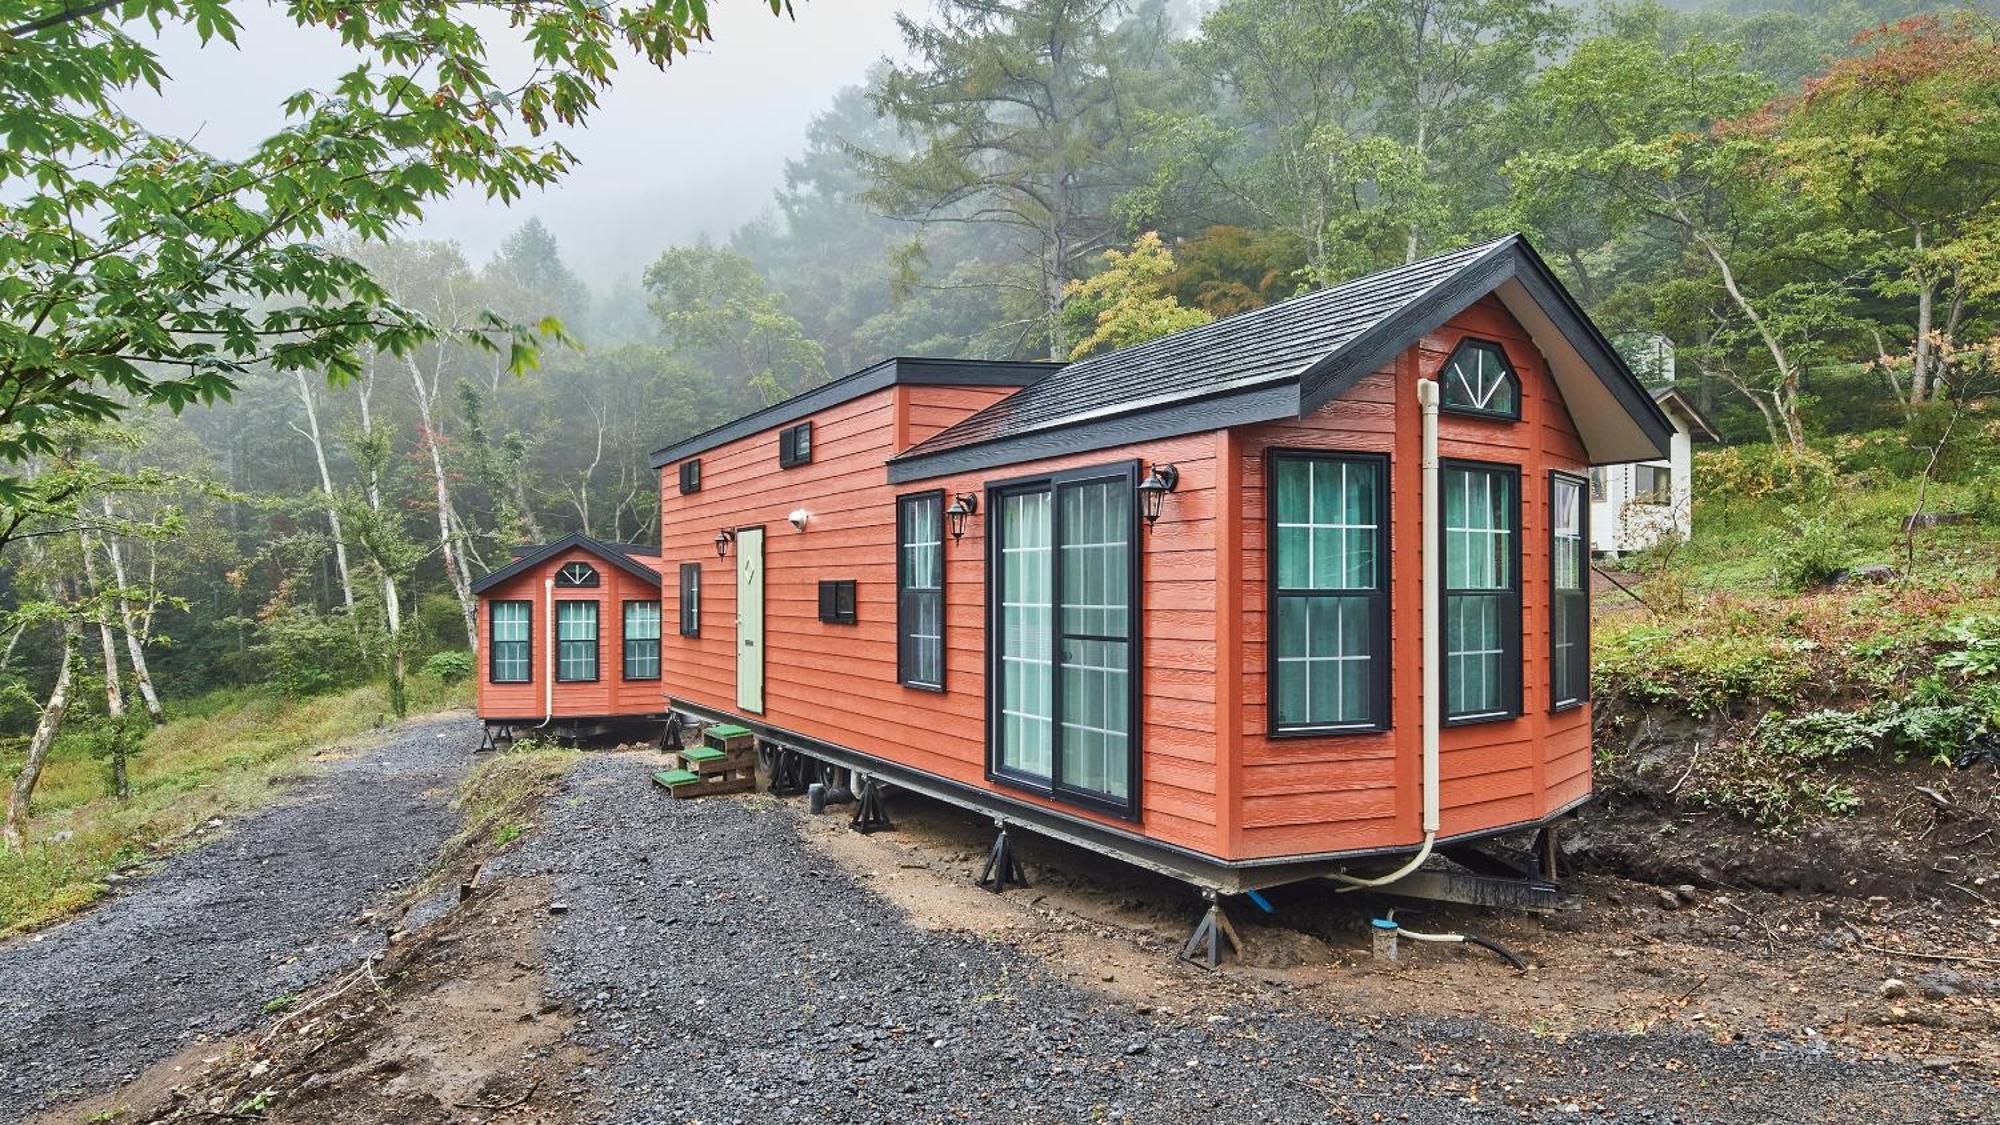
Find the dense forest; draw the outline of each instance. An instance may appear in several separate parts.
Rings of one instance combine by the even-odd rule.
[[[641,277],[591,285],[571,271],[550,231],[527,215],[490,260],[396,233],[442,185],[411,177],[402,202],[299,228],[319,250],[308,285],[330,291],[378,285],[399,327],[344,341],[328,319],[310,348],[225,365],[181,357],[191,375],[170,384],[107,379],[87,410],[8,410],[0,419],[4,655],[0,657],[0,728],[20,746],[64,717],[117,756],[147,715],[208,689],[266,683],[303,695],[418,668],[463,676],[474,622],[469,583],[519,545],[571,531],[641,543],[659,534],[649,450],[892,354],[1070,358],[1121,346],[1513,230],[1522,230],[1651,379],[1678,381],[1735,441],[1763,446],[1780,473],[1839,436],[1896,427],[1909,436],[1899,462],[1922,469],[1989,392],[2000,357],[2000,43],[1989,11],[1895,0],[1731,0],[1579,6],[1540,0],[940,0],[900,19],[905,47],[824,108],[762,219],[697,245],[663,245]],[[9,366],[40,340],[23,311],[28,272],[8,270]],[[442,161],[458,183],[508,175],[502,196],[555,174],[528,157],[495,171]],[[0,237],[25,246],[54,218],[9,204]],[[522,111],[582,116],[559,83]],[[0,170],[12,189],[39,174],[13,157]],[[220,283],[273,302],[255,276]],[[255,334],[247,319],[212,329],[230,340]],[[1672,343],[1672,369],[1640,362]],[[1960,455],[1960,473],[2000,472]]]

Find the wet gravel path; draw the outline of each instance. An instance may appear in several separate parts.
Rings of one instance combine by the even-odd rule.
[[[14,1121],[43,1106],[109,1088],[193,1043],[236,1031],[264,1017],[264,1004],[352,963],[381,944],[382,930],[354,926],[356,915],[391,889],[423,875],[457,820],[446,804],[476,745],[477,729],[468,717],[415,720],[331,763],[278,804],[228,824],[212,842],[176,856],[81,918],[0,947],[0,1121]]]
[[[1191,974],[1187,994],[1158,998],[1180,1016],[1086,992],[1043,971],[1032,958],[981,938],[921,931],[798,837],[796,802],[673,801],[646,783],[645,764],[631,757],[585,758],[547,809],[539,832],[503,863],[507,870],[548,874],[568,910],[548,920],[549,976],[580,1010],[579,1034],[601,1065],[568,1090],[588,1119],[625,1123],[1032,1121],[1243,1122],[1369,1121],[1474,1122],[1592,1118],[1639,1122],[1739,1122],[2000,1120],[2000,1098],[1989,1088],[1923,1069],[1857,1064],[1783,1042],[1718,1045],[1686,1035],[1540,1037],[1475,1021],[1342,1021],[1299,1011],[1280,991],[1209,1014],[1205,979]]]

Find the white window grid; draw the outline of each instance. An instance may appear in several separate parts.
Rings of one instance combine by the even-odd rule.
[[[589,680],[597,677],[597,659],[598,625],[595,602],[587,601],[558,602],[558,667],[560,678],[567,680]]]
[[[1332,655],[1315,652],[1313,642],[1316,635],[1312,620],[1316,617],[1310,605],[1307,610],[1307,625],[1304,631],[1302,654],[1295,656],[1277,656],[1279,665],[1303,665],[1304,713],[1308,718],[1296,725],[1312,727],[1351,725],[1364,722],[1366,718],[1350,718],[1345,664],[1371,665],[1374,658],[1373,652],[1350,653],[1346,651],[1347,633],[1347,615],[1334,605],[1329,611],[1334,620]],[[1319,719],[1314,704],[1312,683],[1315,664],[1334,663],[1334,700],[1330,719]],[[1361,639],[1365,651],[1372,638],[1364,635]],[[1342,601],[1350,599],[1329,597],[1327,601]],[[1365,695],[1361,702],[1365,710],[1368,700]]]
[[[1445,527],[1448,560],[1457,564],[1456,582],[1448,569],[1447,588],[1458,590],[1503,590],[1511,584],[1502,575],[1510,569],[1512,528],[1495,520],[1505,520],[1509,511],[1495,512],[1493,503],[1496,472],[1459,469],[1450,471],[1460,489],[1459,524],[1447,518]],[[1453,559],[1448,547],[1455,537],[1463,549]],[[1474,504],[1475,480],[1478,502]]]
[[[1451,717],[1456,719],[1479,718],[1508,713],[1501,702],[1504,686],[1502,662],[1506,654],[1498,604],[1491,593],[1449,598],[1451,605],[1448,611],[1458,614],[1457,633],[1462,643],[1470,634],[1468,623],[1477,625],[1483,647],[1463,647],[1449,651],[1447,657],[1451,675]],[[1476,611],[1475,618],[1467,611]]]
[[[1304,521],[1278,520],[1279,530],[1304,530],[1307,552],[1307,586],[1280,586],[1287,590],[1375,590],[1378,585],[1379,552],[1373,549],[1380,532],[1380,520],[1360,523],[1345,522],[1350,487],[1362,487],[1372,497],[1376,484],[1370,475],[1355,481],[1349,471],[1357,465],[1343,461],[1338,463],[1340,482],[1338,487],[1339,507],[1344,519],[1337,522],[1318,522],[1313,515],[1317,510],[1317,487],[1321,469],[1334,467],[1327,463],[1307,462],[1307,492]],[[1332,570],[1339,585],[1319,585],[1318,537],[1315,532],[1324,530],[1340,532],[1336,537],[1338,561]],[[1364,583],[1348,584],[1347,576],[1352,573],[1354,562],[1350,532],[1368,531],[1370,547],[1365,562],[1368,580]]]
[[[1498,395],[1509,387],[1511,380],[1508,370],[1495,348],[1489,345],[1474,345],[1463,348],[1452,362],[1449,376],[1460,390],[1453,404],[1480,410],[1507,410],[1492,405]],[[1468,376],[1467,359],[1473,360],[1473,370]]]

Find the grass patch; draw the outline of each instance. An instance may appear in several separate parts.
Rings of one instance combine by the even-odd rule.
[[[106,763],[92,756],[89,740],[78,733],[66,734],[52,751],[37,791],[27,847],[20,851],[0,850],[0,937],[41,925],[87,905],[108,890],[107,877],[128,863],[156,855],[207,820],[237,814],[275,799],[282,791],[279,783],[300,773],[305,756],[315,750],[386,725],[390,711],[386,686],[374,685],[307,699],[286,698],[271,689],[221,691],[168,705],[172,721],[150,732],[130,764],[132,797],[122,802],[110,796]],[[469,705],[470,685],[412,676],[409,701],[413,715]],[[18,752],[0,759],[0,777],[10,784],[21,763]]]
[[[487,758],[466,775],[452,804],[460,814],[460,828],[442,850],[432,877],[424,887],[430,889],[474,853],[503,848],[521,838],[534,827],[530,817],[541,800],[554,791],[579,754],[575,751],[526,740]]]

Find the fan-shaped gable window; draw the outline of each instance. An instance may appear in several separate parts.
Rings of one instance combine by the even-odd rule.
[[[566,564],[558,571],[555,582],[556,586],[562,588],[595,587],[599,585],[599,577],[597,571],[587,563],[579,562],[571,562]]]
[[[1451,412],[1512,419],[1520,418],[1520,389],[1518,377],[1499,344],[1483,340],[1469,339],[1462,342],[1447,361],[1440,375],[1443,386],[1442,408]]]

